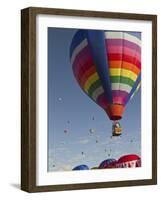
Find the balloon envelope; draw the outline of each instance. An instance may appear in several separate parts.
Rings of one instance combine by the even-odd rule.
[[[107,159],[101,162],[100,166],[99,164],[99,169],[111,168],[115,168],[117,160],[112,158],[111,159]]]
[[[95,131],[95,129],[90,128],[89,131],[90,133],[94,133]]]
[[[101,107],[103,108],[111,120],[117,120],[121,119],[127,103],[133,96],[138,90],[140,86],[141,76],[141,35],[132,32],[114,31],[92,30],[78,30],[74,36],[70,48],[70,57],[74,75],[78,83],[84,92],[95,102]]]
[[[94,169],[98,169],[98,167],[92,167],[91,169],[93,170]]]
[[[80,165],[78,166],[77,166],[71,170],[89,170],[89,167],[86,165]]]
[[[127,154],[129,155],[125,155],[119,158],[117,163],[116,166],[116,167],[121,168],[130,168],[137,167],[141,167],[141,159],[138,155],[134,154]]]

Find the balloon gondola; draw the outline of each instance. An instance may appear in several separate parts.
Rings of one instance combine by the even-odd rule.
[[[112,135],[115,136],[120,136],[122,133],[122,129],[120,123],[116,121],[113,122],[112,131]]]
[[[89,30],[88,30],[78,30],[75,34],[72,40],[70,48],[70,58],[73,71],[75,77],[79,85],[86,94],[95,102],[104,109],[110,120],[114,121],[114,123],[122,118],[125,110],[125,107],[129,100],[136,94],[140,87],[141,77],[141,36],[132,32],[118,31]],[[122,130],[117,128],[117,131],[113,132],[113,136],[117,136],[121,134]]]

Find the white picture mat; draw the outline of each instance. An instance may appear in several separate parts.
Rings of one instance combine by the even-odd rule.
[[[37,105],[36,140],[36,182],[37,186],[44,185],[71,184],[76,183],[106,182],[113,181],[131,180],[150,179],[152,178],[152,107],[152,23],[148,21],[113,19],[106,19],[79,17],[73,17],[49,15],[38,15],[36,21],[36,41],[37,45],[36,50],[37,53],[36,58],[37,80],[36,84],[37,84]],[[72,28],[95,29],[112,30],[135,31],[142,32],[142,58],[141,60],[142,66],[141,93],[142,91],[141,104],[141,118],[142,122],[141,127],[141,150],[142,168],[137,168],[110,169],[110,174],[106,168],[106,170],[91,170],[79,171],[57,172],[47,172],[47,165],[48,157],[47,159],[48,145],[47,118],[48,108],[47,104],[48,86],[48,54],[47,56],[48,50],[48,27],[65,28]]]

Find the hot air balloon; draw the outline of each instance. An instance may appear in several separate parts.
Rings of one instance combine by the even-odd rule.
[[[93,170],[94,169],[98,169],[98,167],[92,167],[91,169]]]
[[[80,165],[78,166],[77,166],[71,170],[89,170],[89,167],[86,165]]]
[[[116,167],[117,160],[112,158],[110,159],[109,159],[102,161],[100,165],[99,164],[99,169],[113,168],[117,168]]]
[[[138,155],[132,154],[128,154],[130,155],[125,155],[119,158],[117,163],[116,166],[118,168],[130,168],[141,167],[141,159]]]
[[[95,133],[95,129],[91,128],[90,127],[89,131],[91,134]]]
[[[110,120],[116,121],[121,119],[125,110],[125,107],[129,100],[136,94],[140,87],[141,77],[141,34],[137,32],[114,31],[92,30],[78,30],[75,34],[72,40],[70,48],[70,58],[73,71],[75,77],[79,85],[86,94],[95,102],[101,107],[102,107],[107,114]],[[114,136],[117,134],[113,134]]]

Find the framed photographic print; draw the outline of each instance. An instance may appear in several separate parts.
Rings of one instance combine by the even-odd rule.
[[[46,8],[35,8],[31,7],[21,10],[21,67],[22,71],[21,82],[21,108],[22,112],[21,133],[21,189],[30,192],[101,188],[157,184],[157,16],[153,15],[72,10]]]

